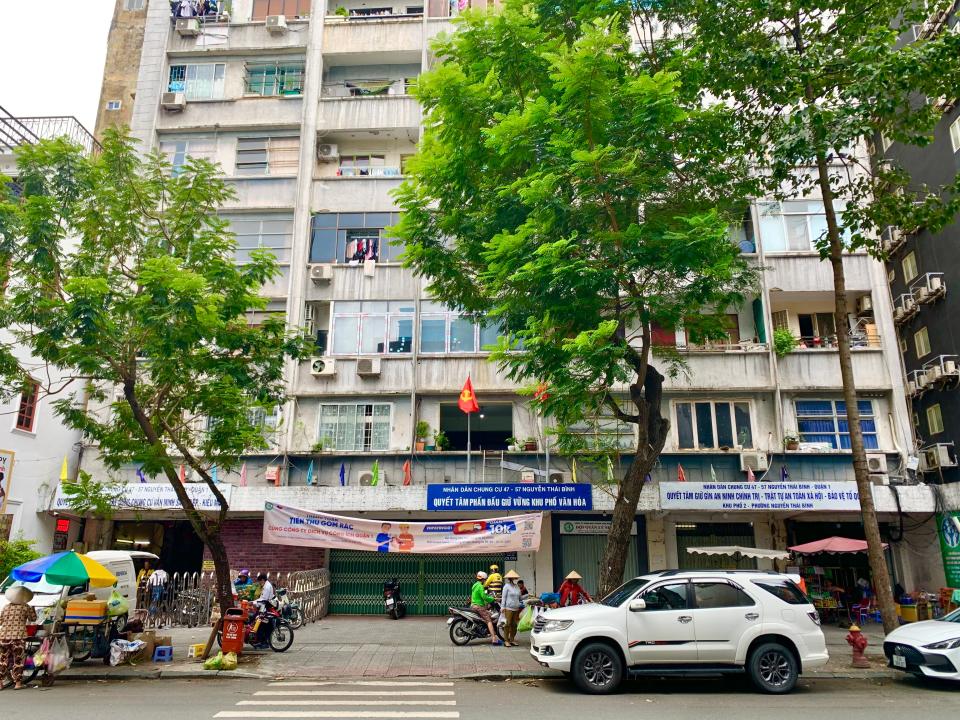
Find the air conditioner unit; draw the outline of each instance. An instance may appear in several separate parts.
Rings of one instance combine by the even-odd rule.
[[[311,374],[317,377],[330,377],[336,375],[336,367],[334,359],[325,357],[315,357],[311,359]]]
[[[956,467],[957,463],[951,452],[951,446],[944,444],[937,444],[921,450],[921,470],[926,471],[935,470],[939,468],[943,468]]]
[[[284,15],[272,15],[266,17],[266,27],[269,32],[273,34],[283,34],[288,30],[286,16]]]
[[[904,311],[902,307],[897,307],[894,312],[894,317],[895,321],[901,320],[904,316]]]
[[[764,472],[769,468],[768,457],[766,453],[758,451],[752,452],[744,452],[740,453],[740,467],[741,471],[745,472],[749,470]]]
[[[857,313],[863,315],[872,313],[873,309],[871,296],[865,295],[857,299]]]
[[[942,288],[942,278],[935,276],[929,278],[929,287],[931,291],[935,293]]]
[[[555,484],[572,483],[572,476],[570,472],[565,471],[551,470],[548,482]]]
[[[370,470],[358,471],[356,475],[357,479],[357,485],[362,486],[371,486],[373,483],[373,472]],[[379,473],[379,482],[387,483],[387,473],[381,469]]]
[[[882,235],[884,249],[889,250],[900,245],[903,240],[902,232],[899,227],[893,226],[888,226]]]
[[[883,453],[867,453],[866,457],[868,470],[868,473],[873,474],[887,474],[887,456]]]
[[[909,380],[907,383],[908,394],[912,396],[917,393],[917,383],[913,380]]]
[[[929,297],[930,291],[926,285],[922,285],[917,288],[916,293],[917,298],[919,302],[923,302]]]
[[[192,37],[197,36],[200,32],[200,26],[199,19],[195,18],[178,18],[176,21],[176,32],[183,37]]]
[[[914,297],[910,296],[905,299],[904,304],[904,308],[905,312],[909,312],[913,310],[915,306]]]
[[[925,388],[929,381],[925,372],[919,371],[916,376],[916,383],[919,390]]]
[[[379,376],[381,372],[381,358],[359,358],[357,361],[356,371],[359,376]]]
[[[943,363],[943,374],[948,376],[957,375],[957,365],[956,361],[952,360],[945,360]]]
[[[161,94],[161,106],[166,110],[172,112],[178,112],[184,110],[186,105],[185,95],[182,93],[166,92]]]
[[[937,364],[926,368],[926,374],[928,383],[932,383],[941,378],[942,376],[942,368]]]
[[[333,276],[333,265],[325,263],[326,264],[314,264],[309,266],[309,272],[311,281],[317,285],[330,283]]]
[[[875,485],[890,485],[890,476],[885,473],[870,473],[869,477],[872,484]]]
[[[318,161],[323,162],[334,162],[339,160],[338,146],[336,144],[324,143],[318,143],[317,146],[316,153]]]

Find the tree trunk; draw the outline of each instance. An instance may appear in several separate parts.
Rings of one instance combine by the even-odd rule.
[[[833,191],[830,185],[827,162],[823,152],[817,152],[818,180],[824,203],[829,239],[829,259],[833,272],[835,303],[834,313],[841,374],[854,471],[859,495],[863,525],[868,547],[868,558],[872,579],[872,584],[881,614],[885,632],[889,633],[898,627],[890,579],[882,544],[872,491],[872,483],[869,476],[853,373],[849,324],[847,318],[847,303],[843,262],[843,246],[835,211]]]
[[[227,551],[223,542],[219,527],[214,530],[209,530],[206,543],[214,563],[215,573],[215,589],[217,600],[221,613],[221,617],[225,616],[227,609],[234,607],[232,579]]]

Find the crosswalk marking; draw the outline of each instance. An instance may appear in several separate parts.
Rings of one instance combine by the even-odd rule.
[[[342,696],[365,697],[380,697],[385,695],[394,696],[428,696],[432,697],[441,696],[454,696],[456,692],[443,690],[427,691],[376,691],[322,690],[266,690],[256,692],[255,695],[262,696]]]
[[[448,681],[387,681],[377,680],[375,681],[352,681],[348,682],[336,681],[278,681],[269,683],[270,686],[303,687],[314,687],[343,685],[379,687],[452,687],[455,683]]]
[[[248,700],[236,703],[241,706],[258,705],[289,705],[294,706],[298,705],[309,706],[374,706],[456,706],[456,700]]]
[[[457,711],[436,711],[414,712],[390,711],[329,711],[325,710],[313,711],[243,711],[221,711],[216,714],[214,718],[337,718],[341,719],[352,718],[380,718],[384,719],[421,718],[457,720],[461,715]]]

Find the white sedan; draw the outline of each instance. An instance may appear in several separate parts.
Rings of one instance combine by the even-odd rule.
[[[890,667],[921,676],[960,681],[960,610],[957,610],[939,619],[907,624],[891,632],[884,640],[884,651]]]

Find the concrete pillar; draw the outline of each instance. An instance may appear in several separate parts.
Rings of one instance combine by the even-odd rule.
[[[647,549],[649,570],[654,571],[666,569],[670,567],[667,561],[667,549],[665,537],[665,519],[661,516],[651,514],[646,517]]]

